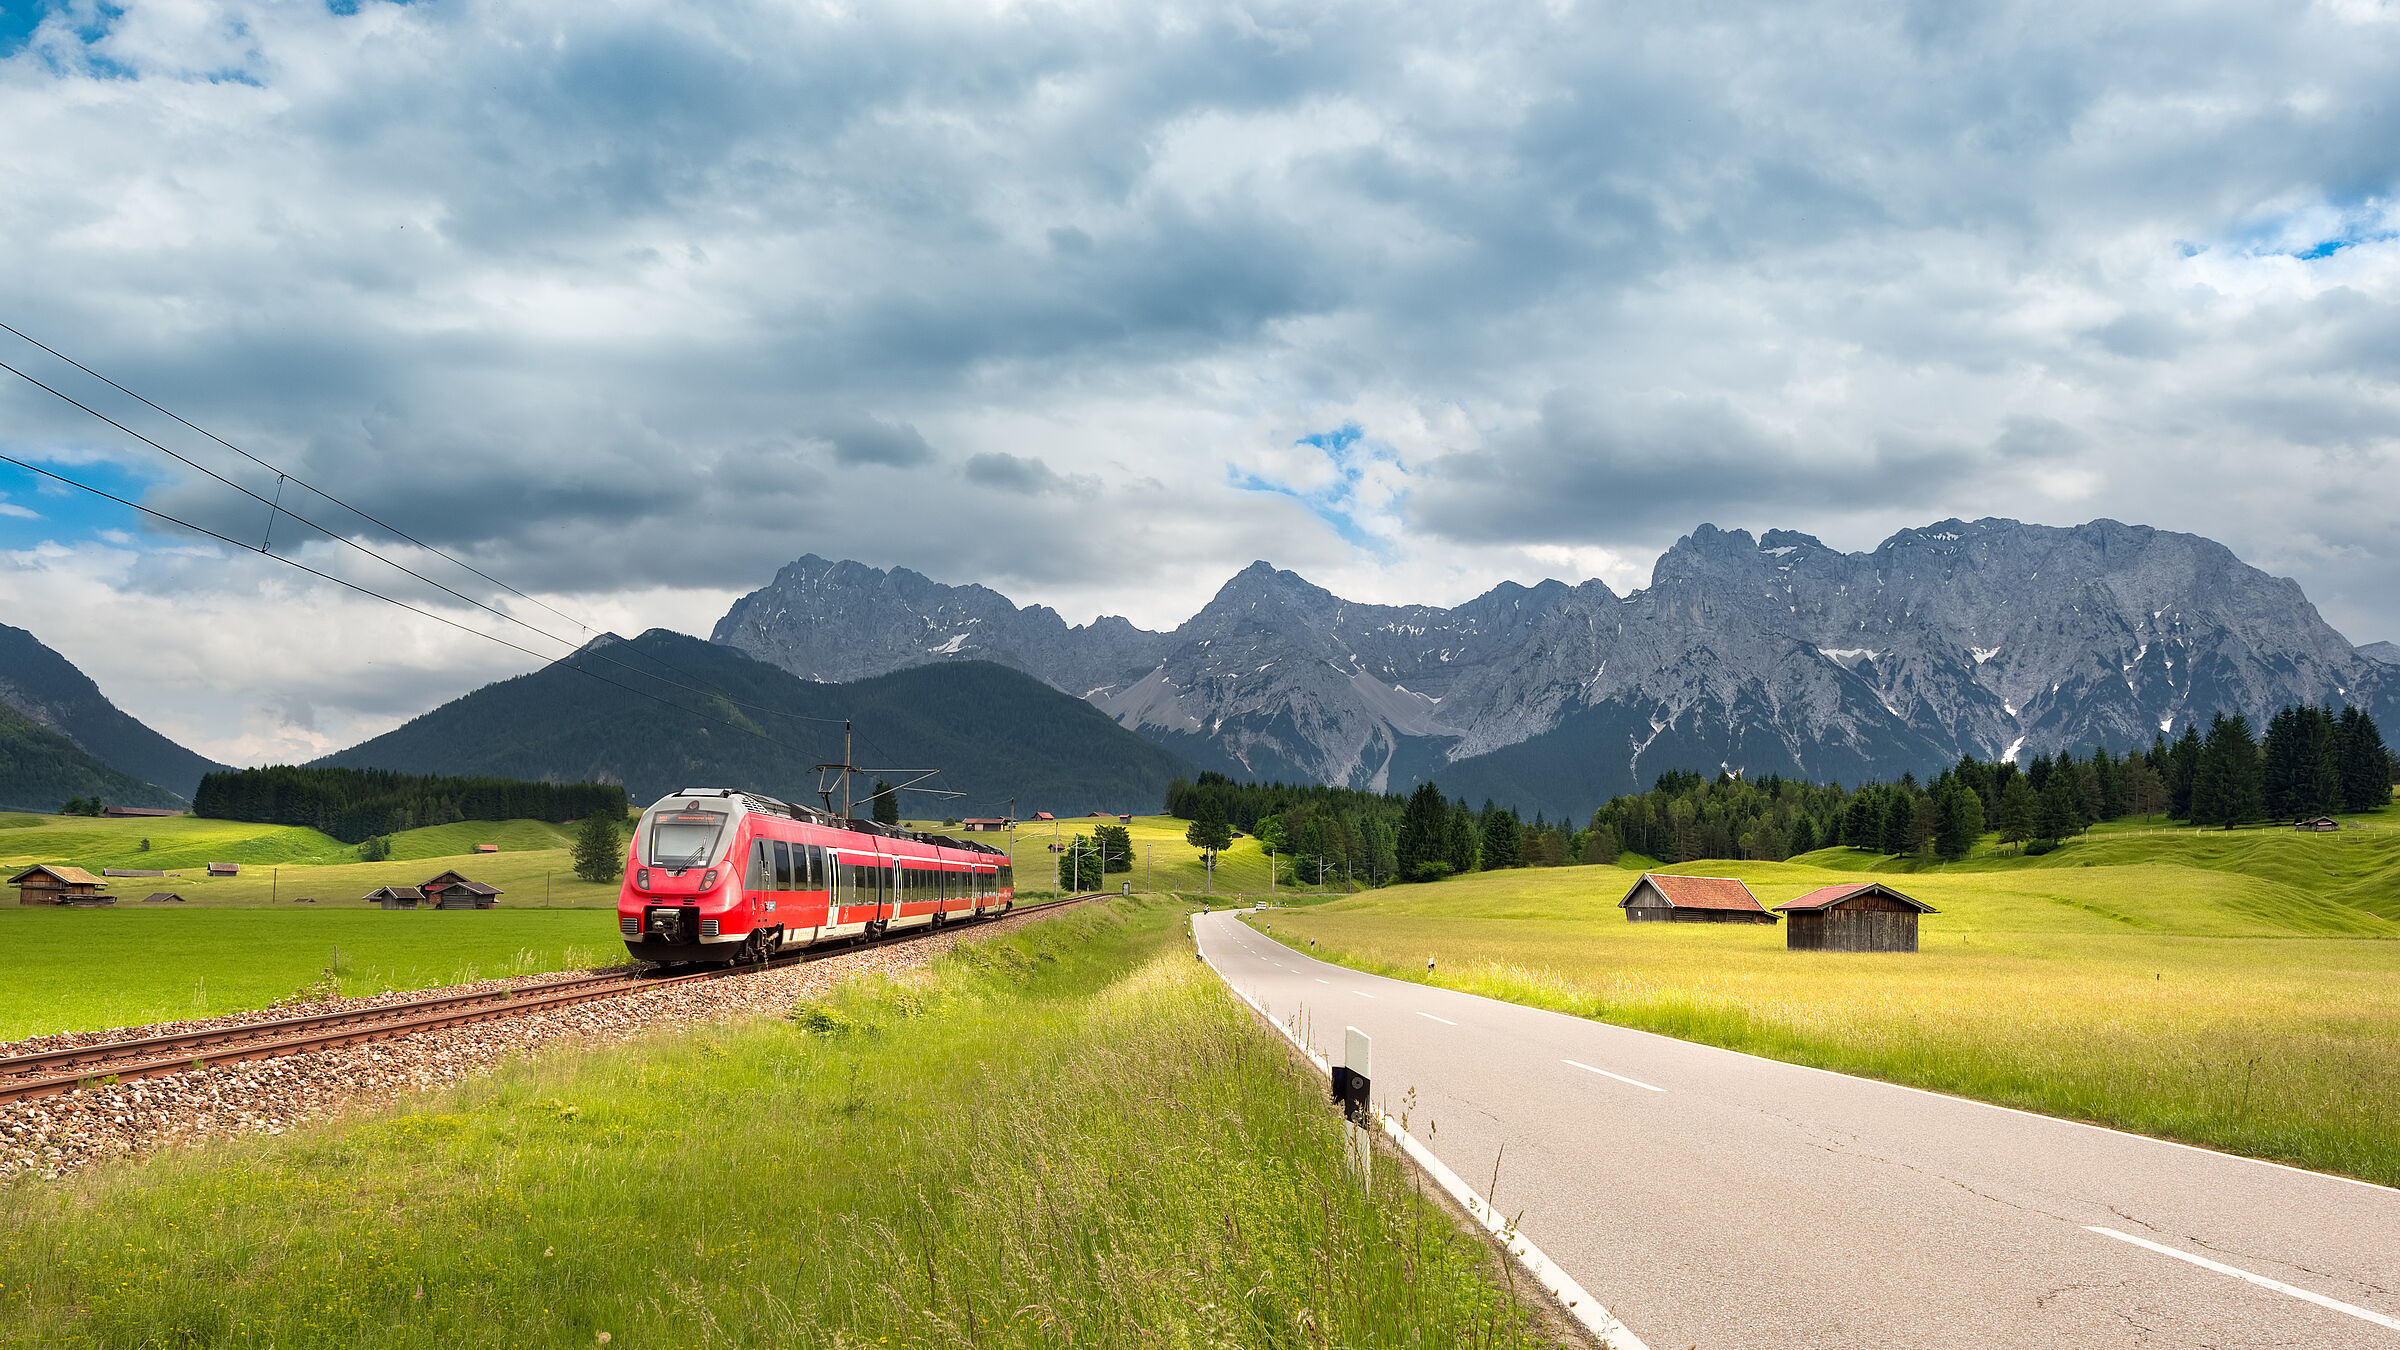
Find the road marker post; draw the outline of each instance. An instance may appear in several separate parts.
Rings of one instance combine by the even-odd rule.
[[[1345,1029],[1345,1064],[1332,1067],[1331,1074],[1333,1098],[1344,1110],[1347,1169],[1358,1179],[1363,1190],[1369,1188],[1371,1180],[1372,1145],[1369,1131],[1371,1075],[1371,1038],[1353,1025]]]

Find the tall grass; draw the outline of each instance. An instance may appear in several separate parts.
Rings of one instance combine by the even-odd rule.
[[[1343,964],[1784,1060],[1863,1075],[2400,1185],[2400,943],[2381,936],[2320,937],[2327,928],[2389,932],[2381,919],[2330,910],[2281,882],[2148,862],[2114,867],[1915,877],[1904,886],[1942,909],[1924,919],[1924,950],[1916,955],[1787,952],[1779,927],[1626,923],[1613,906],[1622,884],[1604,868],[1509,874],[1380,893],[1274,916],[1272,936]],[[1772,902],[1818,883],[1803,868],[1784,864],[1725,864]]]
[[[962,947],[925,980],[855,984],[778,1022],[526,1066],[410,1110],[0,1194],[0,1336],[22,1342],[128,1345],[595,1345],[846,1347],[1517,1346],[1543,1344],[1488,1267],[1488,1254],[1385,1167],[1371,1196],[1343,1177],[1338,1129],[1319,1082],[1253,1026],[1174,937],[1179,907],[1138,905],[1053,920],[1012,939]]]

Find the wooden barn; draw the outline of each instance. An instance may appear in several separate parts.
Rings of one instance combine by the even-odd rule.
[[[1745,884],[1737,879],[1643,873],[1619,903],[1630,921],[1776,923],[1778,918],[1763,906]]]
[[[206,875],[210,877],[234,877],[240,874],[240,865],[233,863],[223,863],[211,862],[206,865]]]
[[[62,865],[36,865],[17,874],[8,883],[20,887],[20,905],[51,905],[85,903],[113,903],[113,897],[106,895],[106,882],[81,868]]]
[[[414,910],[426,899],[419,888],[411,886],[391,886],[387,885],[373,890],[363,897],[366,901],[376,903],[384,910]]]
[[[2335,832],[2341,828],[2340,823],[2327,815],[2296,821],[2294,829],[2304,832]]]
[[[1917,952],[1920,914],[1938,912],[1932,907],[1876,881],[1823,887],[1777,907],[1788,916],[1787,949],[1866,952]]]
[[[142,903],[185,903],[185,898],[175,892],[153,892],[145,897]]]
[[[489,909],[494,907],[501,891],[489,885],[471,880],[455,871],[446,871],[422,883],[416,888],[438,909]]]
[[[967,832],[1003,832],[1010,822],[1004,818],[968,818],[962,822],[962,829]]]

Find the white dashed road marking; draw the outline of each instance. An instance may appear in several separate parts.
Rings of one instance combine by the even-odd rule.
[[[1448,1025],[1457,1026],[1456,1022],[1425,1012],[1419,1011],[1416,1015]]]
[[[1665,1089],[1628,1077],[1570,1059],[1566,1059],[1561,1061],[1574,1067],[1622,1082],[1638,1088],[1655,1092],[1664,1092]]]
[[[2087,1226],[2087,1230],[2109,1237],[2222,1274],[2226,1275],[2394,1330],[2400,1330],[2400,1319],[2382,1314],[2145,1239],[2105,1227]]]

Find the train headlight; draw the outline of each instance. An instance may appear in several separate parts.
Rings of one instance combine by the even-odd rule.
[[[635,875],[635,884],[638,889],[648,890],[650,886],[650,873],[647,867],[637,868]]]
[[[701,885],[702,892],[712,891],[716,888],[719,878],[718,869],[710,868],[704,874]]]

